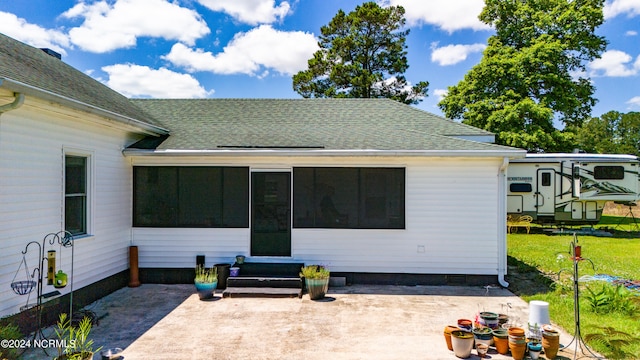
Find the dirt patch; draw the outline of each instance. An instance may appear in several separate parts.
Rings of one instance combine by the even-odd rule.
[[[603,215],[622,216],[629,215],[631,211],[636,218],[640,218],[640,206],[629,206],[615,203],[610,201],[611,202],[607,202],[603,210]]]

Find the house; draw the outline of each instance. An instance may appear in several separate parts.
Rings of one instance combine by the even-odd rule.
[[[45,263],[27,244],[34,241],[42,244],[45,234],[65,230],[73,233],[73,265],[68,247],[45,243],[43,251],[57,250],[56,268],[69,272],[72,266],[75,301],[91,301],[128,283],[128,247],[138,246],[142,281],[179,282],[192,274],[196,256],[205,254],[207,265],[232,261],[236,254],[246,254],[248,261],[322,263],[355,282],[434,284],[459,283],[505,283],[506,263],[506,169],[510,159],[524,157],[523,150],[492,144],[494,135],[387,99],[208,99],[176,100],[128,99],[43,51],[0,34],[0,248],[0,316],[17,313],[27,300],[11,292],[10,282],[27,277],[23,272],[23,251],[30,271]],[[58,289],[62,296],[53,296],[46,301],[67,297],[71,288]],[[53,292],[54,286],[44,284],[43,294]]]

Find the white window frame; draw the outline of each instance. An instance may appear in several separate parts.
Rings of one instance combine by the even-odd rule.
[[[94,198],[95,188],[94,183],[95,165],[94,156],[95,158],[94,151],[68,147],[64,147],[62,157],[62,203],[61,226],[62,229],[66,230],[66,191],[65,187],[66,177],[66,157],[71,156],[82,157],[86,159],[86,197],[85,212],[86,226],[85,233],[74,235],[74,238],[81,238],[93,236],[94,220]]]

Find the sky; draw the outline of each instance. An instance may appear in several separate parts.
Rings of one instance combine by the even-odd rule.
[[[35,47],[52,49],[60,53],[63,61],[128,97],[137,98],[301,98],[292,88],[292,75],[307,68],[307,62],[318,49],[317,39],[321,26],[327,25],[340,8],[347,13],[365,1],[343,0],[82,0],[0,0],[0,32]],[[449,86],[456,85],[473,66],[479,62],[488,39],[495,32],[477,19],[484,5],[484,0],[378,0],[381,6],[403,5],[410,34],[407,38],[409,68],[405,75],[410,83],[429,81],[428,96],[416,107],[435,114],[443,115],[437,105]],[[621,112],[640,111],[640,0],[605,0],[605,22],[596,32],[605,37],[609,44],[602,56],[587,65],[587,72],[596,89],[595,97],[598,101],[591,115],[598,116],[612,110]]]

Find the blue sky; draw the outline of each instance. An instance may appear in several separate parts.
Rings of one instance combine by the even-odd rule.
[[[364,1],[340,0],[133,0],[85,1],[46,0],[0,1],[0,32],[33,46],[51,48],[61,53],[64,61],[129,97],[176,98],[300,98],[292,89],[291,78],[296,72],[306,69],[307,61],[317,49],[317,37],[321,26],[327,24],[340,8],[348,13]],[[441,115],[437,103],[448,87],[457,84],[468,70],[479,61],[487,39],[494,32],[476,19],[484,4],[482,0],[380,0],[381,5],[403,5],[406,11],[407,25],[411,31],[407,41],[410,68],[405,75],[410,82],[430,81],[429,96],[417,107]],[[595,86],[598,102],[593,111],[594,117],[611,110],[623,112],[640,111],[640,0],[607,0],[605,7],[606,23],[597,30],[598,34],[605,36],[609,44],[602,58],[587,65],[589,75]]]

